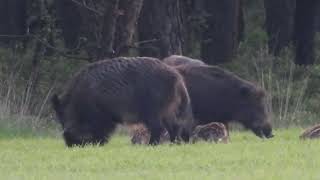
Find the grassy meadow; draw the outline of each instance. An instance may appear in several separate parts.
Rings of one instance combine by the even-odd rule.
[[[302,129],[294,128],[275,130],[275,138],[268,140],[257,139],[251,132],[231,132],[231,144],[213,144],[202,142],[194,144],[178,145],[163,144],[155,147],[139,145],[131,145],[128,137],[123,135],[117,135],[112,138],[110,143],[102,147],[67,148],[60,137],[51,136],[15,135],[4,133],[0,134],[0,179],[73,179],[77,180],[86,179],[205,179],[238,179],[246,180],[251,179],[320,179],[320,152],[320,141],[300,141],[298,137]]]

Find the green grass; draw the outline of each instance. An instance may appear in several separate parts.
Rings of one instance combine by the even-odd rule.
[[[320,179],[320,152],[320,141],[301,141],[297,138],[302,130],[294,128],[287,130],[275,130],[276,137],[270,140],[260,140],[250,133],[232,132],[231,144],[216,144],[202,143],[183,145],[171,145],[167,144],[154,147],[146,146],[134,146],[130,144],[128,137],[122,136],[113,137],[110,143],[102,147],[70,148],[65,147],[62,139],[51,137],[29,136],[25,137],[19,136],[10,136],[4,133],[0,137],[0,179],[98,179],[211,179],[230,179],[235,180],[242,179],[246,180],[255,179]]]

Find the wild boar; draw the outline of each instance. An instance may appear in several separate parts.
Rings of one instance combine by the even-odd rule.
[[[233,121],[241,123],[244,127],[253,131],[257,136],[269,138],[273,137],[272,130],[272,126],[270,120],[270,110],[266,100],[266,94],[265,90],[250,82],[241,78],[234,74],[217,66],[213,66],[204,64],[195,64],[191,58],[180,56],[179,59],[180,66],[173,66],[183,77],[190,96],[194,117],[200,125],[207,124],[211,122],[217,121],[225,124],[228,130],[228,123]],[[177,59],[169,57],[164,59],[164,63],[173,65]],[[185,61],[182,64],[181,61]]]
[[[158,144],[160,139],[161,129],[166,128],[170,135],[170,140],[173,141],[180,137],[187,142],[194,125],[191,106],[189,96],[182,77],[174,68],[166,65],[157,59],[145,57],[132,57],[130,58],[121,57],[92,63],[86,66],[75,75],[62,95],[53,94],[51,101],[59,122],[62,126],[64,139],[67,146],[91,144],[103,144],[107,142],[109,137],[118,123],[135,123],[140,122],[144,124],[151,133],[149,144]]]

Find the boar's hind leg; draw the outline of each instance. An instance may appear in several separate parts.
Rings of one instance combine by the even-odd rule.
[[[171,116],[171,117],[164,118],[162,122],[164,123],[164,125],[168,132],[170,137],[170,141],[173,143],[174,142],[180,143],[181,140],[185,142],[189,142],[191,132],[186,128],[181,125],[178,125],[176,122],[178,121],[176,117],[175,116]]]
[[[100,111],[99,109],[95,109],[95,111],[87,111],[92,113],[83,112],[82,116],[83,115],[91,125],[91,129],[93,137],[93,141],[101,145],[108,143],[109,138],[112,134],[116,128],[116,126],[119,121],[119,120],[112,116],[112,114],[107,111]],[[89,108],[86,109],[89,110]]]
[[[182,128],[181,131],[180,136],[184,142],[189,142],[190,138],[190,132],[184,128]]]
[[[163,120],[164,125],[169,134],[170,138],[170,140],[173,144],[176,140],[178,135],[178,129],[179,129],[177,125],[173,125],[169,126],[171,125],[167,122],[170,122],[170,120],[166,118],[166,119]]]

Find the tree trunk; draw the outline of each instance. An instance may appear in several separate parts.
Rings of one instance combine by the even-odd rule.
[[[0,0],[0,33],[3,34],[7,34],[9,31],[8,19],[9,19],[8,5],[8,1],[10,0]],[[4,38],[1,38],[1,40],[4,40]]]
[[[183,41],[182,47],[183,53],[184,55],[189,56],[195,57],[199,56],[199,50],[198,52],[201,37],[201,33],[202,27],[206,26],[205,25],[204,20],[205,16],[203,12],[203,0],[178,0],[180,1],[182,18],[182,22],[183,28],[182,27]]]
[[[119,0],[113,0],[109,3],[105,2],[105,6],[103,19],[102,24],[103,22],[102,30],[100,38],[98,37],[97,39],[99,46],[97,55],[96,60],[100,60],[105,58],[108,57],[114,57],[115,55],[114,49],[113,49],[115,33],[116,29],[116,24],[119,13],[118,10],[118,6]]]
[[[268,36],[269,40],[268,41],[269,50],[275,55],[279,55],[282,49],[289,45],[292,38],[293,26],[294,16],[295,0],[265,0],[264,2],[265,6],[266,22],[266,29]]]
[[[145,0],[142,9],[141,15],[139,19],[138,27],[139,39],[142,42],[150,42],[141,44],[140,51],[140,56],[150,56],[162,58],[174,54],[182,54],[182,26],[181,17],[180,4],[178,0]]]
[[[201,50],[201,55],[203,60],[210,64],[216,64],[231,61],[236,51],[238,45],[239,35],[239,18],[240,14],[239,12],[240,0],[223,0],[225,1],[217,0],[206,0],[204,6],[207,16],[206,20],[207,26],[202,35]]]
[[[299,65],[306,65],[313,64],[315,60],[314,44],[315,26],[316,13],[317,5],[320,2],[317,0],[307,0],[303,1],[301,0],[297,0],[295,17],[294,34],[294,42],[296,50],[296,52],[295,63]]]
[[[120,14],[118,18],[117,26],[117,30],[115,36],[115,41],[114,45],[115,55],[118,56],[128,56],[129,54],[129,49],[131,45],[132,47],[132,42],[133,36],[138,18],[143,4],[143,0],[120,0],[119,7]]]
[[[125,56],[129,55],[129,49],[132,44],[132,41],[136,23],[144,0],[115,0],[103,1],[105,0],[93,1],[88,0],[82,1],[73,1],[57,0],[56,4],[59,21],[58,21],[62,28],[66,46],[73,49],[79,45],[79,43],[84,44],[84,47],[92,61],[101,60],[105,58],[117,56]]]
[[[244,13],[243,0],[239,0],[240,2],[238,10],[238,42],[242,41],[243,40],[244,40],[245,24]]]
[[[316,12],[316,28],[317,32],[320,32],[320,3],[317,3],[317,5],[316,9],[317,7]]]
[[[65,44],[66,47],[70,49],[74,49],[79,45],[80,41],[79,40],[80,36],[81,22],[80,13],[77,5],[73,2],[68,0],[69,1],[63,0],[55,0],[55,3],[57,15],[58,24],[62,30],[62,34]]]
[[[26,31],[26,22],[27,18],[26,9],[26,0],[0,0],[0,34],[5,35],[24,35]],[[11,40],[16,38],[8,37],[0,37],[0,41],[9,42],[7,41]]]
[[[85,41],[84,45],[87,52],[91,60],[92,61],[96,61],[111,57],[115,56],[113,48],[115,31],[116,31],[116,24],[119,13],[118,8],[119,0],[107,0],[109,1],[101,0],[92,1],[90,0],[86,0],[84,1],[79,1],[77,5],[80,13],[80,17],[82,21],[81,28],[81,35]]]

